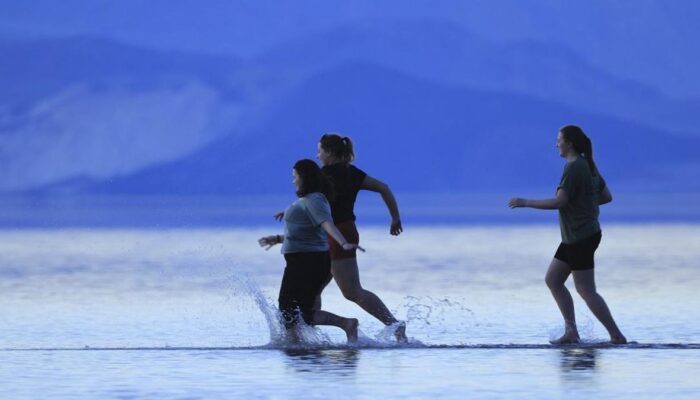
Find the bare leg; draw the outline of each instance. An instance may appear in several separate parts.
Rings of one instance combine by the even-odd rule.
[[[345,298],[357,304],[364,310],[386,325],[391,325],[399,322],[389,310],[379,297],[361,286],[359,275],[359,271],[356,258],[350,258],[346,259],[334,260],[331,263],[332,274]],[[405,329],[405,324],[399,323],[395,333],[398,341],[406,342]]]
[[[589,270],[573,271],[573,276],[577,291],[585,301],[591,311],[607,330],[611,339],[611,343],[616,344],[624,344],[628,342],[625,337],[621,332],[616,324],[606,303],[602,296],[597,293],[594,276],[594,269],[587,269]]]
[[[354,318],[345,318],[326,311],[316,310],[313,316],[313,325],[327,325],[339,327],[345,331],[348,343],[353,343],[357,341],[358,337],[358,320]]]
[[[347,259],[333,260],[331,265],[333,275],[344,297],[360,306],[364,310],[379,320],[387,326],[398,321],[396,319],[377,295],[371,292],[362,288],[359,277],[359,273],[356,258],[349,258]]]
[[[322,300],[321,296],[323,291],[325,288],[330,282],[333,278],[331,273],[330,275],[330,272],[325,283],[320,290],[319,293],[316,298],[314,303],[313,310],[317,311],[322,309]]]
[[[576,326],[574,306],[572,296],[564,284],[571,272],[570,266],[562,261],[557,259],[553,259],[546,274],[545,281],[551,292],[565,321],[565,331],[562,337],[550,342],[553,344],[565,344],[578,343],[580,339]]]

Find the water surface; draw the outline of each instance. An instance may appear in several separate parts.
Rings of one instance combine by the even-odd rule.
[[[368,252],[359,256],[363,285],[381,296],[398,317],[408,322],[409,346],[397,346],[382,325],[343,298],[335,284],[329,285],[324,296],[324,309],[360,319],[362,339],[358,349],[345,346],[342,332],[331,327],[310,331],[306,348],[294,348],[270,341],[275,329],[269,325],[284,263],[276,248],[267,252],[256,246],[257,237],[277,232],[262,228],[212,229],[45,229],[0,231],[0,358],[0,398],[229,398],[233,397],[274,398],[342,396],[352,398],[562,398],[696,398],[700,386],[695,378],[700,372],[700,276],[698,272],[700,225],[607,225],[595,268],[599,288],[628,338],[638,343],[623,347],[604,346],[607,335],[572,289],[584,346],[553,349],[546,341],[562,332],[560,316],[542,280],[558,241],[557,226],[520,226],[410,227],[399,239],[390,236],[384,227],[360,226],[362,241]]]

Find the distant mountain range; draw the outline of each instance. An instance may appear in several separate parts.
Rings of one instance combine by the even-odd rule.
[[[335,28],[283,43],[259,58],[264,65],[283,66],[288,70],[299,71],[306,76],[311,72],[353,61],[362,61],[388,67],[433,82],[485,90],[527,95],[537,99],[549,100],[579,110],[614,116],[649,125],[663,131],[695,132],[699,134],[700,112],[700,96],[687,100],[670,100],[651,86],[622,77],[615,76],[599,68],[594,67],[580,55],[560,44],[529,41],[513,43],[492,42],[476,35],[455,24],[439,21],[415,21],[401,22],[373,21]]]
[[[0,191],[5,193],[74,194],[232,195],[285,193],[290,190],[290,167],[297,158],[314,157],[317,140],[323,132],[338,131],[356,140],[359,166],[399,191],[415,193],[471,193],[508,191],[512,188],[554,188],[563,165],[554,148],[557,127],[570,123],[580,124],[593,138],[597,160],[610,185],[625,191],[700,191],[700,161],[698,157],[700,106],[695,100],[669,100],[652,86],[613,75],[593,66],[574,51],[559,44],[532,42],[505,44],[484,40],[453,24],[433,21],[403,22],[372,21],[334,28],[289,40],[252,59],[150,50],[89,37],[43,40],[0,40],[0,86],[0,165],[4,173],[0,180]]]
[[[229,74],[239,65],[235,59],[159,52],[126,46],[99,39],[76,38],[61,40],[0,41],[0,88],[0,159],[3,175],[0,179],[0,191],[18,191],[35,188],[78,177],[101,179],[132,172],[144,167],[179,158],[217,137],[233,133],[231,127],[243,124],[249,113],[241,101],[243,86],[228,84]]]
[[[698,161],[696,150],[700,144],[700,137],[671,135],[618,119],[572,110],[559,104],[520,95],[483,91],[431,83],[384,68],[362,63],[351,63],[327,70],[302,83],[254,130],[237,138],[222,138],[185,158],[85,187],[88,192],[146,194],[268,194],[290,189],[291,166],[298,158],[314,158],[319,135],[329,130],[342,132],[352,137],[356,143],[357,165],[391,184],[397,191],[413,193],[471,193],[550,188],[556,186],[563,164],[554,147],[557,130],[564,123],[577,122],[588,130],[593,139],[600,168],[613,187],[631,191],[700,190],[699,181],[686,178]]]

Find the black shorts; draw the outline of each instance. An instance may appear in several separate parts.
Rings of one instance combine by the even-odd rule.
[[[594,254],[601,241],[602,233],[599,232],[579,242],[571,244],[561,243],[556,252],[554,258],[566,263],[570,266],[572,270],[585,270],[594,268]]]
[[[284,254],[286,264],[279,294],[279,308],[285,321],[285,325],[288,329],[298,323],[300,316],[307,324],[311,325],[313,320],[313,308],[316,298],[324,288],[330,275],[330,258],[328,252],[312,252],[290,253]]]

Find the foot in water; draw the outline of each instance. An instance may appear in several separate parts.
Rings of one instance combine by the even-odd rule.
[[[285,338],[288,344],[298,344],[302,342],[302,340],[298,330],[296,327],[292,327],[287,329]]]
[[[400,321],[395,323],[396,327],[394,334],[398,343],[407,343],[408,341],[407,337],[406,336],[406,324],[404,321]]]
[[[623,335],[621,334],[617,336],[611,336],[610,344],[620,345],[628,343],[626,337]]]
[[[574,331],[567,331],[559,338],[554,340],[550,340],[551,345],[563,345],[576,344],[580,343],[580,338],[578,332]]]
[[[359,323],[357,319],[353,318],[347,318],[343,328],[346,334],[348,343],[356,343],[358,339],[358,329]]]

